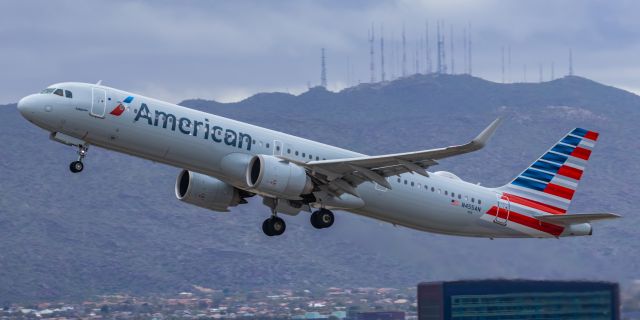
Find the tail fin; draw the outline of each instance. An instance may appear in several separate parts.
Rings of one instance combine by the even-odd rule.
[[[565,214],[577,188],[598,137],[598,133],[580,128],[576,128],[570,132],[512,181],[499,189],[511,201],[542,212],[548,214]]]

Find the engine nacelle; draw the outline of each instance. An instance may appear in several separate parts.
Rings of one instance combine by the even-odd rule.
[[[177,177],[175,189],[176,196],[179,200],[204,208],[216,211],[221,211],[226,212],[229,208],[246,202],[243,198],[242,193],[236,188],[224,182],[209,176],[184,170]]]
[[[301,195],[310,193],[313,189],[313,184],[311,180],[307,175],[305,169],[293,163],[273,156],[265,155],[256,155],[251,160],[247,169],[246,177],[248,186],[262,193],[279,198],[289,199],[294,200],[301,199]]]

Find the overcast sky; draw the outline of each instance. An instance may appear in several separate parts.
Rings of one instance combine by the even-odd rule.
[[[528,81],[538,81],[540,65],[545,80],[550,79],[553,62],[556,78],[568,73],[568,50],[572,47],[575,74],[640,93],[640,1],[454,0],[436,1],[112,1],[0,1],[0,66],[3,87],[0,91],[0,104],[13,102],[52,83],[64,81],[102,82],[107,85],[175,102],[190,98],[204,98],[235,102],[256,92],[273,91],[299,93],[320,82],[320,50],[326,48],[329,89],[337,90],[370,78],[367,31],[375,23],[376,38],[380,35],[380,25],[384,24],[386,70],[387,76],[400,74],[400,35],[403,24],[406,28],[408,71],[415,70],[416,43],[424,35],[425,21],[430,21],[432,52],[435,40],[435,20],[443,20],[446,26],[446,56],[450,65],[449,26],[454,28],[455,72],[463,72],[463,28],[470,23],[473,46],[473,75],[501,82],[501,47],[511,48],[511,70],[505,78],[522,82],[526,64]],[[379,43],[376,39],[376,78],[380,80]],[[425,69],[425,59],[420,57],[420,68]]]

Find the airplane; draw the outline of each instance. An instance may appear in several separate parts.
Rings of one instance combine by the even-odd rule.
[[[310,223],[317,229],[329,228],[336,221],[332,210],[341,210],[422,231],[459,236],[493,238],[553,238],[592,235],[592,221],[621,217],[612,213],[569,214],[567,212],[599,134],[579,127],[571,130],[520,174],[504,186],[492,188],[466,182],[454,174],[446,171],[430,172],[426,169],[438,164],[440,160],[482,149],[496,130],[501,120],[497,119],[472,140],[465,144],[426,150],[371,156],[161,101],[98,84],[67,82],[52,85],[38,93],[20,99],[17,108],[24,118],[50,133],[50,139],[77,148],[79,157],[69,165],[70,172],[77,173],[83,171],[85,158],[91,145],[162,163],[181,169],[174,184],[177,199],[199,207],[219,212],[225,212],[236,206],[247,203],[247,198],[259,195],[272,214],[262,223],[262,231],[268,236],[278,236],[285,232],[286,224],[279,214],[296,215],[303,211],[310,213]]]

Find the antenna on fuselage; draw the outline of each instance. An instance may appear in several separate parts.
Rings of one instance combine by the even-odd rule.
[[[102,80],[98,80],[96,84],[97,85],[101,85],[102,84]]]

